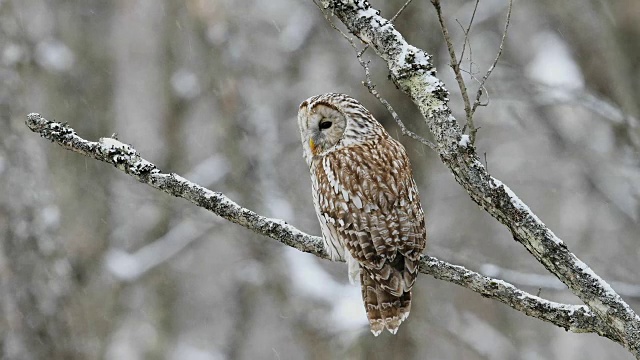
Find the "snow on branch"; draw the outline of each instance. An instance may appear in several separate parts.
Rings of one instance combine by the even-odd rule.
[[[437,78],[431,55],[409,44],[387,19],[380,16],[380,11],[374,8],[365,0],[322,0],[322,4],[327,11],[339,18],[350,32],[375,51],[385,61],[390,72],[390,77],[397,87],[412,99],[422,114],[436,142],[436,147],[442,161],[450,170],[456,180],[477,204],[508,228],[516,241],[520,242],[545,268],[557,277],[594,312],[606,328],[601,335],[608,337],[621,344],[640,359],[640,318],[605,281],[574,255],[562,241],[504,184],[490,175],[480,161],[472,142],[462,141],[462,132],[448,105],[449,94],[443,83]]]
[[[499,278],[514,284],[521,286],[536,288],[541,290],[566,291],[567,287],[554,276],[550,275],[544,275],[519,271],[510,269],[503,268],[494,264],[486,263],[480,266],[480,272],[488,276]],[[640,299],[640,285],[614,281],[610,283],[620,295],[629,298]]]
[[[326,258],[322,244],[318,238],[306,234],[278,219],[274,219],[261,216],[252,211],[240,206],[221,193],[212,191],[193,183],[174,173],[169,174],[163,173],[152,163],[140,157],[134,148],[113,138],[100,138],[99,142],[88,141],[78,136],[72,128],[65,124],[47,120],[35,112],[28,115],[26,123],[31,130],[67,149],[101,161],[109,163],[141,182],[174,196],[183,198],[228,220],[261,234],[278,240],[301,251],[311,253]]]
[[[189,181],[179,175],[162,173],[155,165],[141,157],[133,147],[111,138],[102,138],[97,142],[92,142],[79,137],[72,128],[65,124],[47,120],[38,114],[34,113],[28,115],[26,123],[31,130],[67,149],[110,164],[139,181],[173,196],[183,198],[230,221],[262,235],[269,237],[300,251],[309,253],[324,259],[329,258],[323,247],[321,238],[309,235],[278,219],[267,218],[240,206],[221,193],[212,191]],[[423,254],[420,265],[420,272],[470,289],[485,297],[497,300],[528,315],[554,324],[574,332],[593,332],[607,336],[603,322],[586,306],[563,304],[549,301],[525,292],[506,282],[488,277],[460,266],[454,265]],[[136,279],[147,270],[158,265],[157,261],[149,259],[157,257],[168,258],[185,245],[184,241],[175,240],[176,235],[166,239],[171,245],[155,246],[124,258],[119,254],[111,254],[111,265],[120,268],[110,270],[122,279],[131,281]]]

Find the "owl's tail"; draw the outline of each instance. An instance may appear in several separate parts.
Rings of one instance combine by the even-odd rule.
[[[385,285],[375,279],[379,278],[379,274],[374,274],[371,270],[361,267],[360,275],[362,296],[370,326],[371,332],[377,337],[385,328],[394,335],[397,331],[399,326],[409,315],[411,306],[411,285],[406,289],[401,287],[398,292],[394,291],[396,295],[392,294]]]

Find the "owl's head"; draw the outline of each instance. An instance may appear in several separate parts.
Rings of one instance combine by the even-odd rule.
[[[298,121],[305,158],[309,166],[314,156],[322,156],[337,149],[374,140],[387,134],[381,125],[377,122],[366,108],[353,98],[344,94],[329,93],[311,97],[300,104],[298,115]]]

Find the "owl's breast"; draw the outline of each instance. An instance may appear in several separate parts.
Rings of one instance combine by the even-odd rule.
[[[344,260],[344,249],[345,245],[341,237],[337,228],[340,225],[336,223],[336,218],[334,215],[334,210],[338,205],[336,195],[330,179],[331,175],[327,173],[327,158],[314,159],[310,168],[312,185],[312,192],[315,210],[319,221],[323,237],[325,248],[330,256],[334,260]]]

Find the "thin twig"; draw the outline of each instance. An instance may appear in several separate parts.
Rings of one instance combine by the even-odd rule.
[[[359,55],[358,60],[363,67],[365,71],[365,76],[366,80],[362,82],[367,88],[372,95],[378,99],[387,109],[400,128],[404,136],[408,136],[417,141],[429,147],[435,151],[437,146],[430,141],[420,136],[408,129],[406,127],[403,122],[387,100],[383,98],[375,88],[375,84],[373,84],[371,79],[369,70],[368,63],[363,60]]]
[[[480,0],[476,0],[476,1],[472,15],[466,30],[463,27],[463,31],[465,36],[463,43],[463,46],[459,60],[458,65],[459,67],[463,60],[466,47],[467,43],[469,43],[469,49],[471,53],[471,46],[469,38],[469,35],[471,27],[474,21]],[[462,26],[458,21],[458,23],[462,28]]]
[[[467,73],[471,78],[473,80],[477,82],[479,87],[478,88],[478,92],[483,91],[487,98],[486,102],[481,103],[478,105],[482,106],[486,106],[489,104],[490,100],[490,96],[488,91],[480,79],[477,78],[474,73],[473,74],[470,70],[468,71],[461,68],[461,71]],[[472,108],[472,111],[475,111],[475,108]],[[471,68],[471,64],[470,63],[470,68]],[[479,129],[480,127],[476,128]]]
[[[465,83],[460,70],[460,64],[458,61],[453,44],[443,17],[440,0],[430,0],[436,10],[437,15],[441,29],[450,57],[450,65],[453,71],[460,90],[464,105],[466,117],[466,123],[465,128],[469,128],[470,139],[472,145],[475,140],[475,132],[477,131],[473,123],[471,105]]]
[[[466,123],[462,131],[468,130],[471,144],[475,143],[476,136],[478,129],[475,125],[473,119],[474,114],[478,106],[485,106],[489,104],[488,95],[485,86],[486,81],[494,70],[501,56],[504,46],[504,44],[508,30],[512,10],[513,0],[509,0],[507,17],[499,49],[494,61],[483,77],[479,82],[479,85],[473,105],[470,102],[466,86],[463,79],[460,66],[463,60],[466,45],[469,40],[469,33],[477,11],[479,0],[476,1],[470,21],[466,30],[463,27],[464,39],[463,46],[460,58],[458,59],[442,14],[442,10],[440,0],[432,0],[432,4],[434,5],[451,60],[451,66],[454,72],[456,80],[460,89],[462,98],[464,103],[466,118]],[[475,80],[471,67],[473,63],[470,58],[470,68],[468,72]],[[483,94],[487,94],[487,101],[483,103],[480,101]],[[469,50],[471,53],[471,47],[469,44]]]
[[[390,20],[391,23],[393,23],[397,18],[405,9],[412,1],[413,0],[407,0],[405,3],[396,13]]]
[[[476,94],[476,98],[472,108],[471,115],[472,117],[478,106],[484,106],[488,105],[488,101],[485,103],[481,103],[480,99],[483,93],[484,85],[486,81],[489,77],[496,66],[502,54],[505,41],[508,32],[508,28],[510,23],[510,19],[512,11],[513,0],[509,0],[508,12],[507,15],[501,41],[498,52],[494,61],[483,77],[480,83],[480,86]],[[470,135],[472,139],[475,137],[475,133],[471,133]]]

